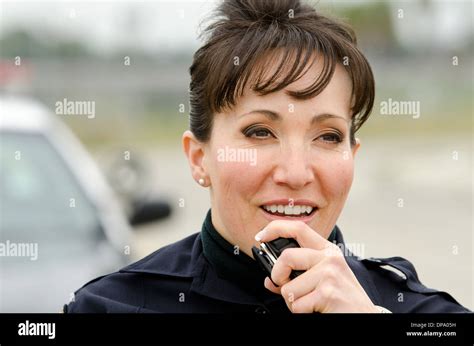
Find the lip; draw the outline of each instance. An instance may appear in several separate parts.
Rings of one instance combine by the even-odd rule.
[[[285,199],[280,199],[268,201],[260,205],[261,206],[282,205],[290,205],[290,198],[283,198]],[[303,205],[310,206],[314,208],[318,208],[319,209],[318,205],[310,200],[304,199],[295,199],[297,200],[292,200],[292,205]]]
[[[261,212],[266,219],[270,222],[270,221],[279,220],[284,220],[301,221],[307,223],[309,223],[315,216],[318,213],[319,209],[314,210],[310,215],[302,216],[281,216],[272,214],[266,211],[261,207],[259,207],[260,212]]]

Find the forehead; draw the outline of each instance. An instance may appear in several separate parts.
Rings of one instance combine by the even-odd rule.
[[[311,98],[305,99],[297,99],[288,94],[291,91],[299,91],[304,90],[315,83],[316,79],[320,76],[323,68],[323,61],[322,57],[315,56],[314,62],[307,65],[301,77],[281,90],[264,95],[260,95],[251,88],[252,83],[247,84],[241,97],[237,98],[234,110],[237,112],[247,111],[251,108],[257,107],[262,108],[262,106],[277,108],[281,110],[288,109],[290,104],[293,105],[296,110],[316,112],[326,112],[335,113],[350,119],[351,115],[351,111],[352,83],[349,75],[345,68],[340,64],[336,64],[334,73],[327,86],[317,95]],[[278,67],[278,62],[268,58],[266,67],[262,79],[266,80],[274,75]]]

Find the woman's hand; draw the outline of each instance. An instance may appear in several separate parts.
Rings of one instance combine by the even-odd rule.
[[[263,242],[268,242],[280,237],[296,239],[301,248],[291,248],[284,250],[272,269],[271,278],[278,286],[277,288],[267,276],[264,283],[266,288],[275,293],[282,295],[289,309],[294,313],[307,313],[318,312],[322,313],[335,312],[348,312],[375,313],[379,312],[362,287],[348,265],[339,247],[325,239],[303,222],[297,221],[276,220],[269,223],[262,232],[256,235],[256,240]],[[301,270],[306,271],[291,281],[289,277],[292,270]]]

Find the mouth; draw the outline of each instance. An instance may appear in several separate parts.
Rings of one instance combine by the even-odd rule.
[[[275,203],[268,203],[260,206],[260,208],[265,214],[273,219],[285,219],[306,220],[311,218],[318,211],[318,207],[312,204],[302,202],[304,203],[295,203],[294,205]]]

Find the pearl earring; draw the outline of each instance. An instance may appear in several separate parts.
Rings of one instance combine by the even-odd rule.
[[[200,178],[198,181],[199,184],[203,186],[205,182],[203,178]]]

